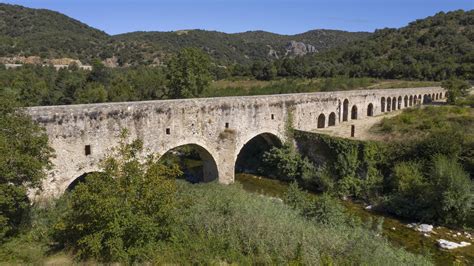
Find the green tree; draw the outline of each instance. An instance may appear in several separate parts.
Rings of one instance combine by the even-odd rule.
[[[106,102],[107,100],[107,92],[103,85],[98,83],[88,83],[84,88],[78,89],[75,93],[74,97],[76,103],[95,103]]]
[[[52,150],[48,145],[48,139],[43,129],[31,121],[29,117],[16,107],[8,97],[3,94],[0,98],[0,203],[0,242],[6,237],[13,235],[18,231],[19,226],[30,206],[30,202],[27,194],[27,190],[40,188],[43,178],[45,178],[45,171],[50,165],[50,159],[52,155]]]
[[[449,158],[443,155],[434,155],[430,172],[431,185],[432,184],[431,190],[433,198],[432,203],[433,214],[438,221],[445,224],[461,224],[467,220],[472,214],[473,209],[474,193],[473,181],[469,177],[469,176],[463,169],[461,165],[457,162],[455,158]]]
[[[210,67],[210,59],[205,53],[198,49],[194,48],[185,48],[172,58],[169,63],[168,68],[169,87],[170,89],[169,93],[171,98],[187,98],[196,97],[200,95],[204,89],[208,88],[211,80]]]
[[[126,142],[127,135],[125,131],[119,144],[112,154],[102,161],[102,173],[95,173],[87,176],[85,182],[78,184],[71,193],[69,201],[70,209],[55,226],[57,240],[67,247],[72,247],[81,259],[94,258],[102,261],[115,262],[126,262],[143,261],[160,241],[169,238],[171,233],[170,227],[174,222],[174,213],[177,203],[175,178],[182,174],[177,165],[166,166],[158,161],[158,156],[151,155],[143,162],[140,157],[143,146],[141,141],[137,140],[130,143]]]
[[[442,83],[442,87],[446,89],[448,94],[447,101],[451,104],[455,104],[458,97],[463,97],[467,95],[468,89],[472,86],[470,86],[469,82],[463,80],[455,79],[449,79],[451,80],[447,80]]]

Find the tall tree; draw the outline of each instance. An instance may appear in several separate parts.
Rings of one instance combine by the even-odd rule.
[[[0,95],[0,241],[16,232],[24,216],[30,205],[29,199],[27,195],[27,190],[39,188],[45,175],[45,169],[49,167],[52,154],[52,150],[48,145],[48,140],[47,136],[42,128],[32,122],[30,118],[16,107],[5,95]]]
[[[176,56],[173,57],[169,63],[168,68],[169,87],[170,89],[169,94],[171,98],[190,98],[199,96],[203,90],[209,86],[211,80],[210,67],[210,59],[205,53],[198,49],[194,48],[185,48],[179,52]]]

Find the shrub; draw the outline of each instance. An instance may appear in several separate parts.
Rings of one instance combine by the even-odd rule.
[[[473,183],[469,176],[463,169],[461,165],[457,162],[455,158],[451,158],[441,155],[435,155],[432,161],[432,165],[430,171],[431,192],[433,196],[432,204],[433,214],[438,221],[445,224],[461,224],[467,221],[473,210],[473,202],[474,198]]]
[[[177,203],[175,178],[182,174],[177,166],[165,166],[157,161],[157,156],[149,156],[143,163],[138,156],[143,146],[140,141],[135,141],[129,144],[125,143],[125,133],[118,147],[101,165],[104,172],[88,175],[84,183],[78,184],[71,194],[68,202],[69,209],[55,226],[56,232],[55,237],[60,243],[76,252],[80,259],[93,258],[101,261],[116,262],[131,262],[148,260],[158,242],[170,237],[170,228],[174,220],[174,210]]]

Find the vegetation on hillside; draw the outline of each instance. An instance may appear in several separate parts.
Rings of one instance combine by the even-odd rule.
[[[65,58],[79,59],[84,63],[90,63],[95,59],[103,60],[110,58],[118,66],[161,64],[182,49],[191,47],[201,49],[210,55],[216,63],[223,65],[242,64],[248,64],[255,60],[269,61],[276,58],[269,53],[271,49],[275,50],[280,57],[284,57],[286,52],[285,47],[290,41],[299,41],[312,45],[319,51],[324,50],[366,37],[370,33],[358,32],[348,32],[332,30],[317,30],[290,36],[259,31],[233,34],[212,31],[198,30],[191,30],[171,32],[136,32],[112,36],[57,12],[41,9],[35,9],[14,5],[0,4],[0,57],[27,56],[39,56],[46,59]]]
[[[444,80],[453,77],[470,80],[474,79],[474,10],[468,11],[460,10],[446,13],[440,12],[434,16],[412,22],[408,26],[398,29],[386,29],[378,30],[371,36],[367,38],[336,49],[332,49],[326,52],[301,58],[283,60],[275,63],[279,75],[285,75],[313,77],[346,75],[350,77],[369,77],[391,79]]]

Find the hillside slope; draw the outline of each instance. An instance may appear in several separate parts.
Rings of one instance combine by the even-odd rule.
[[[287,57],[293,57],[322,51],[364,38],[371,34],[363,32],[350,32],[331,30],[315,30],[300,34],[294,35],[283,35],[260,31],[251,31],[242,33],[230,34],[215,31],[195,30],[185,30],[187,31],[165,32],[135,32],[114,36],[113,39],[118,41],[132,43],[136,45],[141,44],[145,46],[141,51],[146,51],[150,56],[153,52],[168,53],[173,53],[185,47],[198,47],[208,52],[212,57],[225,64],[237,63],[246,64],[256,60],[260,60],[267,61]]]
[[[441,80],[454,76],[474,80],[474,10],[466,11],[460,10],[446,13],[442,12],[427,18],[414,21],[407,26],[399,29],[387,29],[377,30],[372,36],[352,44],[307,58],[307,64],[319,75],[333,75],[366,76],[395,79],[402,78]]]
[[[197,47],[206,51],[220,64],[240,63],[245,64],[257,60],[262,60],[266,61],[289,56],[303,55],[320,51],[345,44],[351,41],[367,37],[369,33],[355,33],[331,30],[317,30],[292,36],[281,35],[267,32],[259,31],[231,34],[213,31],[196,30],[169,32],[136,32],[112,36],[60,13],[43,9],[35,9],[0,3],[0,57],[39,56],[46,59],[59,58],[73,58],[88,63],[95,58],[103,59],[111,66],[118,66],[152,64],[159,64],[172,54],[185,47]]]

